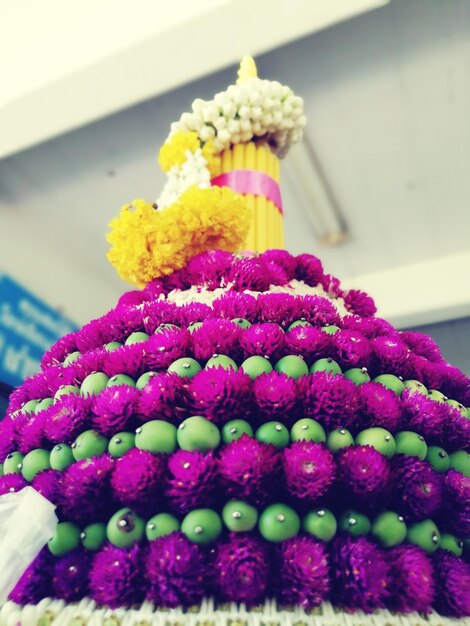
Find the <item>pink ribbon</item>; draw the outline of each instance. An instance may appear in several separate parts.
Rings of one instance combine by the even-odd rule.
[[[211,180],[212,186],[228,187],[237,193],[246,194],[251,194],[257,196],[264,196],[274,204],[279,210],[281,214],[283,213],[281,196],[279,184],[271,177],[265,173],[254,170],[244,170],[234,170],[217,176]]]

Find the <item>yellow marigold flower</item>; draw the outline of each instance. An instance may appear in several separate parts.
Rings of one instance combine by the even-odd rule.
[[[178,131],[167,140],[160,149],[159,158],[159,164],[164,172],[168,172],[174,165],[182,165],[186,159],[186,152],[189,151],[194,153],[200,146],[200,141],[196,132],[192,131]]]
[[[216,153],[213,140],[207,141],[202,148],[202,154],[207,162],[207,166],[212,178],[220,174],[221,168],[221,159],[220,155]]]

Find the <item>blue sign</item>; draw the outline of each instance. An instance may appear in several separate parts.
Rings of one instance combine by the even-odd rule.
[[[33,295],[7,275],[0,273],[0,381],[16,386],[22,383],[25,378],[38,371],[40,359],[46,350],[62,336],[76,330],[77,326]]]

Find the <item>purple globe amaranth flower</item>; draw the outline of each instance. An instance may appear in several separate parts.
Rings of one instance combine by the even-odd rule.
[[[444,480],[444,486],[445,490],[444,497],[444,506],[442,512],[440,523],[440,527],[448,529],[459,537],[470,537],[470,478],[451,468],[447,473]]]
[[[67,512],[68,519],[75,521],[86,523],[99,521],[105,519],[113,504],[110,500],[110,481],[115,461],[106,453],[102,456],[81,460],[69,466],[63,473],[61,484],[60,503],[62,509]]]
[[[402,331],[400,335],[412,352],[416,355],[421,356],[431,361],[438,362],[443,359],[439,346],[431,337],[417,331]]]
[[[109,318],[105,320],[99,318],[86,323],[77,333],[75,342],[77,350],[83,353],[102,346],[109,341],[108,340],[110,327],[109,322]]]
[[[441,614],[459,618],[470,617],[470,564],[450,552],[440,549],[433,555],[434,573],[436,584],[436,595],[434,605],[437,611]]]
[[[160,279],[155,279],[151,281],[144,287],[143,292],[148,299],[148,301],[152,301],[157,300],[166,293],[163,285],[163,281]]]
[[[420,356],[417,356],[411,353],[409,359],[409,371],[406,375],[423,382],[428,389],[440,389],[442,382],[442,372],[438,363],[432,362],[425,358]]]
[[[259,295],[257,299],[258,310],[257,319],[259,323],[275,323],[285,329],[294,321],[301,317],[299,301],[295,296],[283,293],[265,293]]]
[[[72,384],[80,383],[91,373],[99,371],[103,371],[108,359],[109,353],[104,347],[99,347],[80,355],[77,360],[73,361],[69,366],[62,366],[63,372],[67,372],[67,374],[72,380]]]
[[[54,596],[67,602],[71,602],[79,600],[85,597],[88,592],[88,574],[90,567],[91,557],[89,553],[82,549],[77,549],[64,556],[57,560],[54,566],[52,577],[52,583]]]
[[[175,532],[150,542],[148,553],[145,566],[147,578],[150,584],[147,598],[159,606],[175,608],[179,606],[189,606],[199,603],[202,599],[205,592],[209,575],[204,552],[197,544],[190,542],[181,532]]]
[[[150,508],[155,506],[161,496],[166,470],[166,463],[163,456],[157,456],[146,450],[131,448],[120,458],[115,461],[111,477],[111,485],[115,498],[123,505],[133,508],[137,513],[146,514]]]
[[[466,406],[470,406],[470,378],[456,367],[453,366],[448,363],[443,362],[438,364],[438,367],[442,374],[442,379],[441,390],[445,395],[458,401]]]
[[[71,366],[65,367],[61,365],[56,365],[48,368],[44,371],[37,374],[26,382],[26,386],[30,395],[29,399],[39,399],[52,397],[61,386],[75,383],[75,378],[76,374],[75,369]]]
[[[34,449],[43,447],[45,436],[44,432],[45,420],[45,411],[41,411],[37,415],[27,416],[26,419],[22,419],[23,416],[19,415],[15,421],[16,440],[18,444],[18,448],[22,453],[26,454]]]
[[[197,302],[192,302],[179,307],[179,315],[181,324],[188,326],[193,323],[205,320],[207,318],[212,316],[213,314],[212,308],[207,305],[203,303]]]
[[[7,455],[15,450],[16,446],[16,436],[14,426],[14,418],[6,417],[0,423],[0,463],[3,463]]]
[[[199,414],[216,423],[223,423],[235,415],[239,418],[244,418],[248,414],[251,403],[251,381],[248,375],[241,370],[235,371],[231,369],[227,370],[221,367],[212,367],[200,371],[192,378],[189,384],[188,394],[192,408]]]
[[[153,376],[141,391],[137,409],[138,416],[142,421],[146,421],[154,419],[164,419],[173,423],[178,423],[186,417],[187,413],[188,400],[185,380],[176,373],[166,373]]]
[[[119,299],[116,308],[127,307],[135,307],[145,302],[149,299],[149,295],[143,291],[139,290],[133,290],[124,293]]]
[[[271,323],[266,323],[262,324],[254,324],[249,328],[244,330],[240,337],[240,344],[245,358],[255,355],[268,357],[274,359],[278,358],[283,353],[284,343],[284,333],[278,324]]]
[[[297,499],[310,503],[314,502],[327,493],[335,478],[335,463],[333,455],[324,444],[316,443],[309,441],[300,441],[293,443],[282,452],[282,459],[284,472],[288,492]]]
[[[51,583],[52,569],[54,560],[48,548],[46,546],[37,556],[24,572],[16,585],[9,595],[9,600],[21,605],[31,604],[35,604],[44,598],[52,595]]]
[[[350,314],[342,318],[342,328],[358,332],[370,339],[381,336],[395,336],[398,334],[395,328],[388,322],[382,318],[372,317],[364,318],[358,315]]]
[[[270,571],[270,565],[269,552],[265,543],[253,536],[246,534],[230,533],[227,540],[217,545],[213,565],[213,576],[216,592],[222,601],[244,603],[250,606],[263,600],[268,586]]]
[[[71,443],[91,422],[91,398],[86,398],[72,394],[60,396],[60,399],[44,411],[44,433],[46,438],[53,443]]]
[[[321,261],[315,256],[308,254],[302,254],[295,257],[296,264],[295,271],[295,278],[306,283],[308,286],[315,286],[320,283],[323,277],[323,267]]]
[[[285,374],[273,371],[269,373],[262,374],[256,378],[253,384],[253,394],[254,398],[255,412],[261,420],[265,421],[278,419],[284,421],[288,421],[295,416],[298,409],[298,401],[296,381]]]
[[[214,354],[224,354],[236,359],[240,350],[239,346],[242,329],[235,323],[229,320],[223,319],[206,319],[202,324],[202,326],[193,331],[191,335],[191,349],[194,355],[197,360],[206,361],[211,358]]]
[[[93,399],[91,409],[93,415],[92,420],[93,428],[105,436],[110,437],[119,431],[128,430],[136,425],[134,417],[136,413],[140,395],[139,390],[127,385],[111,386],[104,389]]]
[[[76,340],[77,336],[77,330],[62,337],[45,352],[40,361],[41,369],[45,369],[53,365],[56,365],[63,362],[67,355],[77,350]]]
[[[195,451],[179,450],[170,456],[168,463],[168,476],[165,487],[165,494],[169,501],[171,508],[177,512],[185,514],[194,509],[213,506],[216,496],[217,462],[212,452],[205,454]]]
[[[461,449],[466,449],[470,447],[470,420],[462,415],[459,410],[446,404],[442,404],[442,409],[446,416],[444,422],[443,434],[442,439],[442,444],[445,449],[450,452]]]
[[[409,389],[405,389],[401,395],[401,403],[403,411],[406,428],[410,430],[418,433],[424,437],[429,444],[442,442],[444,426],[446,419],[446,413],[443,403],[436,402],[423,394],[414,392]]]
[[[282,543],[280,549],[280,564],[278,596],[281,602],[301,606],[306,609],[310,609],[321,604],[327,597],[330,590],[330,579],[328,558],[324,544],[308,536],[296,536]]]
[[[412,457],[398,455],[392,459],[392,471],[394,487],[394,509],[404,515],[407,520],[419,521],[424,519],[431,518],[439,511],[443,502],[444,494],[444,485],[442,476],[434,470],[428,462]]]
[[[373,299],[373,298],[366,293],[360,290],[351,289],[346,292],[344,296],[344,301],[346,309],[352,313],[365,317],[371,317],[377,312],[377,308]]]
[[[235,291],[240,291],[249,290],[263,292],[268,290],[271,283],[271,278],[264,262],[258,257],[248,258],[244,257],[235,260],[228,275],[228,282],[232,284]]]
[[[353,382],[342,377],[323,372],[315,372],[314,374],[306,376],[299,380],[299,385],[302,389],[301,393],[304,415],[320,421],[329,430],[343,427],[347,428],[354,427],[358,419],[357,387]]]
[[[144,313],[146,306],[142,307],[138,306],[120,307],[108,313],[106,320],[102,320],[106,322],[106,330],[107,336],[103,338],[102,345],[112,340],[117,341],[124,341],[131,333],[144,330],[143,321]]]
[[[202,253],[190,259],[185,269],[191,285],[207,285],[211,290],[221,286],[223,282],[227,283],[226,279],[234,263],[234,257],[231,253],[221,250],[215,250]]]
[[[373,355],[374,369],[380,373],[384,372],[396,375],[403,375],[406,369],[410,351],[405,342],[398,336],[381,336],[371,340],[371,346]]]
[[[142,323],[144,331],[149,335],[153,334],[160,325],[165,323],[178,324],[180,320],[180,316],[179,307],[174,303],[163,300],[157,300],[155,301],[150,301],[144,306]]]
[[[285,350],[287,354],[295,354],[303,357],[305,361],[311,362],[325,355],[333,352],[331,347],[332,341],[332,336],[315,327],[309,326],[298,326],[285,333]]]
[[[105,362],[101,370],[111,377],[120,374],[125,374],[136,379],[143,373],[150,369],[147,364],[147,355],[145,349],[146,342],[128,345],[124,345],[109,353]]]
[[[244,318],[251,322],[255,322],[257,311],[257,299],[251,295],[232,291],[229,291],[213,302],[212,313],[213,317],[217,317],[229,319],[240,318]]]
[[[48,469],[40,472],[35,476],[32,482],[32,487],[48,500],[57,506],[59,504],[60,496],[62,472],[52,469]]]
[[[166,368],[174,361],[181,358],[187,354],[190,341],[190,334],[187,329],[175,328],[171,328],[162,330],[151,336],[145,344],[146,363],[149,370],[157,370]]]
[[[387,552],[387,560],[390,565],[390,597],[388,603],[392,610],[408,613],[413,612],[429,613],[435,596],[435,586],[432,563],[425,551],[416,546],[403,544]]]
[[[219,476],[224,490],[229,497],[239,499],[244,499],[257,505],[262,505],[275,495],[273,488],[273,478],[279,469],[280,455],[273,446],[260,442],[245,435],[221,449],[219,460]]]
[[[316,295],[306,295],[298,298],[300,307],[299,310],[298,318],[302,318],[316,326],[335,325],[340,323],[340,316],[333,303],[325,297]]]
[[[357,331],[352,331],[343,329],[335,333],[332,337],[332,345],[334,358],[336,359],[343,369],[359,367],[368,367],[371,359],[371,350],[370,341]]]
[[[291,255],[288,251],[281,249],[269,249],[262,253],[260,256],[263,262],[270,266],[273,264],[281,268],[285,273],[289,281],[295,278],[298,262],[297,258]]]
[[[358,389],[358,398],[359,410],[361,417],[361,427],[374,426],[382,427],[393,433],[398,431],[403,421],[403,415],[400,401],[394,392],[378,383],[369,382],[361,385]]]
[[[147,591],[144,574],[144,553],[138,545],[130,548],[119,548],[107,543],[101,550],[97,552],[93,559],[89,575],[89,582],[90,596],[99,604],[106,605],[112,608],[117,608],[123,606],[129,606],[135,603],[140,603],[144,598]]]
[[[0,477],[0,496],[6,494],[21,491],[28,484],[21,474],[7,474]]]
[[[386,457],[369,445],[361,446],[356,445],[340,449],[336,457],[337,465],[337,483],[344,498],[353,503],[364,507],[368,510],[374,509],[387,497],[390,486],[390,470],[389,463]]]
[[[344,294],[343,290],[341,288],[341,284],[339,279],[330,274],[325,274],[321,280],[321,284],[324,290],[330,298],[342,298]]]
[[[168,293],[175,290],[184,290],[190,287],[191,285],[186,269],[187,268],[182,268],[170,274],[162,277],[162,281],[165,292]]]
[[[386,555],[373,543],[364,537],[353,538],[346,534],[337,536],[332,543],[331,558],[330,562],[332,575],[332,598],[334,602],[349,610],[362,610],[367,613],[371,613],[376,609],[384,607],[390,595],[390,569]]]

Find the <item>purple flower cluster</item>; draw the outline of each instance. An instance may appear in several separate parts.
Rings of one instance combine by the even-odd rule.
[[[168,464],[168,477],[165,489],[165,493],[173,509],[180,514],[185,514],[194,509],[213,506],[216,499],[217,461],[212,453],[203,454],[196,451],[189,451],[179,450],[170,457]]]

